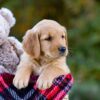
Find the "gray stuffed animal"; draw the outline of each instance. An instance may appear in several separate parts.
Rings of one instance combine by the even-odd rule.
[[[14,18],[12,13],[9,9],[5,8],[1,8],[0,11],[0,73],[4,72],[8,72],[14,74],[14,73],[16,70],[16,68],[19,63],[21,54],[23,53],[22,44],[14,37],[9,37],[10,29],[13,25],[14,27],[15,22],[15,18]]]

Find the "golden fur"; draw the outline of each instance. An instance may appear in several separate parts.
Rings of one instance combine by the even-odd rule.
[[[32,73],[38,75],[39,75],[39,77],[37,81],[37,84],[38,88],[43,89],[49,88],[51,86],[53,79],[60,75],[69,73],[70,72],[68,67],[66,63],[66,57],[68,53],[68,49],[67,34],[66,29],[55,21],[51,20],[42,20],[31,29],[27,31],[23,39],[23,43],[24,53],[22,56],[20,64],[18,66],[17,71],[14,78],[13,83],[15,87],[19,89],[24,88],[27,86],[30,78],[30,76]],[[59,52],[58,49],[61,45],[62,46],[66,47],[66,51],[62,56]]]

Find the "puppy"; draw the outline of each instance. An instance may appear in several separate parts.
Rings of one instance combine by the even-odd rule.
[[[67,33],[65,28],[55,21],[51,20],[47,20],[45,19],[36,24],[33,28],[27,31],[23,39],[23,44],[24,52],[21,59],[20,63],[18,66],[13,82],[14,86],[19,89],[27,87],[29,82],[30,76],[32,73],[36,75],[39,75],[39,77],[37,81],[37,85],[39,89],[45,89],[49,88],[52,84],[53,80],[60,75],[66,74],[71,72],[70,71],[66,63],[66,57],[68,53],[68,46],[67,37]]]

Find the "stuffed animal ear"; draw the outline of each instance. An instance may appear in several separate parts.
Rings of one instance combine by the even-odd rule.
[[[26,34],[23,39],[23,45],[24,49],[27,53],[35,58],[38,58],[40,55],[40,48],[39,37],[37,32],[33,30],[28,30],[26,33]]]
[[[15,16],[14,18],[13,14],[9,9],[5,8],[1,8],[0,11],[0,15],[2,15],[8,23],[10,27],[13,27],[16,21]]]

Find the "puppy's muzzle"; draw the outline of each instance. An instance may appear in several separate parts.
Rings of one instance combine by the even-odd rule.
[[[66,50],[66,47],[62,46],[58,48],[58,51],[61,53],[59,54],[64,54]]]

